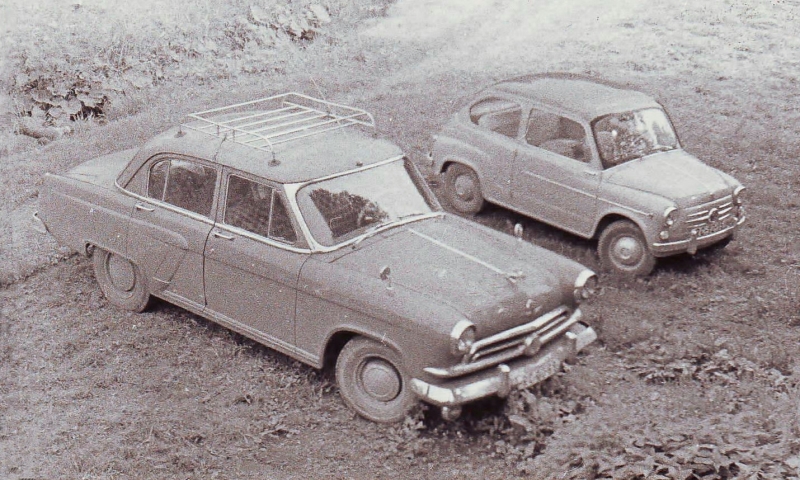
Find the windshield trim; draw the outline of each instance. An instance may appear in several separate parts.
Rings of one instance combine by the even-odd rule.
[[[405,155],[401,154],[378,162],[361,167],[306,181],[283,185],[289,203],[302,232],[308,244],[313,252],[323,253],[335,251],[362,241],[369,237],[394,227],[396,227],[430,218],[443,216],[445,212],[435,209],[431,212],[380,225],[374,229],[368,229],[364,232],[354,237],[337,244],[329,246],[319,243],[313,235],[304,218],[297,202],[297,194],[300,189],[312,184],[386,165],[398,161],[407,162]],[[427,190],[428,186],[423,183],[422,188]]]

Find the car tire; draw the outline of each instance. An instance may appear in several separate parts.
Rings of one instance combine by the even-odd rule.
[[[125,310],[136,312],[142,312],[148,306],[150,295],[139,268],[134,264],[124,257],[100,248],[95,247],[93,254],[93,264],[95,276],[102,292],[110,303]]]
[[[444,177],[444,187],[445,195],[449,204],[457,211],[464,214],[471,214],[479,212],[482,208],[484,204],[479,177],[473,169],[462,164],[454,163],[449,166],[445,172]]]
[[[408,385],[408,378],[403,369],[400,355],[394,350],[385,345],[364,337],[356,337],[346,344],[339,355],[336,364],[336,378],[342,398],[348,406],[364,418],[381,423],[392,423],[402,421],[415,402],[415,398]]]
[[[645,276],[652,272],[656,262],[656,258],[649,249],[644,236],[638,226],[629,220],[619,220],[608,225],[601,234],[598,243],[598,252],[602,266],[606,270],[632,276]]]

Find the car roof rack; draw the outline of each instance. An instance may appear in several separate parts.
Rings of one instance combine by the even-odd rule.
[[[374,117],[364,110],[330,102],[294,92],[290,92],[255,100],[189,114],[187,122],[180,124],[185,128],[218,137],[261,150],[274,153],[274,146],[280,144],[350,126],[360,125],[376,129]]]

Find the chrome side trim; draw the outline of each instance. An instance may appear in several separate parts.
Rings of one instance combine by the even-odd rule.
[[[588,193],[584,190],[579,189],[553,180],[529,171],[524,171],[523,173],[528,176],[530,176],[558,186],[566,189],[583,195],[592,198],[597,198],[597,196],[591,193]],[[594,174],[593,176],[598,176],[600,172],[588,171]]]
[[[647,212],[636,209],[616,202],[598,196],[597,199],[603,202],[637,214],[652,218],[655,215],[651,212]]]
[[[321,362],[315,356],[288,343],[268,335],[261,331],[208,308],[201,304],[187,299],[172,292],[164,291],[157,295],[167,301],[231,330],[254,340],[266,346],[319,369]]]

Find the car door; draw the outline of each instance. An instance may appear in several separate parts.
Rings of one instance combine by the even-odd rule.
[[[518,147],[517,139],[521,123],[522,111],[519,103],[513,100],[499,96],[495,95],[482,99],[473,104],[469,110],[470,121],[473,125],[472,131],[473,137],[471,141],[483,154],[476,166],[482,183],[481,187],[485,197],[504,204],[511,199],[509,195],[514,162]]]
[[[222,200],[216,223],[209,237],[205,253],[205,278],[208,314],[216,320],[259,340],[288,353],[293,352],[295,339],[294,325],[299,271],[310,254],[300,236],[280,187],[241,173],[227,172],[224,188],[226,192]]]
[[[217,166],[196,159],[177,156],[160,156],[147,163],[147,185],[145,194],[135,205],[132,213],[128,239],[128,251],[131,258],[143,268],[151,291],[165,299],[196,310],[201,310],[205,304],[205,294],[203,286],[203,254],[207,237],[212,228],[219,171]]]
[[[597,197],[601,172],[593,155],[587,128],[578,121],[543,109],[533,108],[528,116],[525,134],[515,162],[515,172],[512,190],[515,204],[535,218],[583,236],[590,236],[597,208]]]

